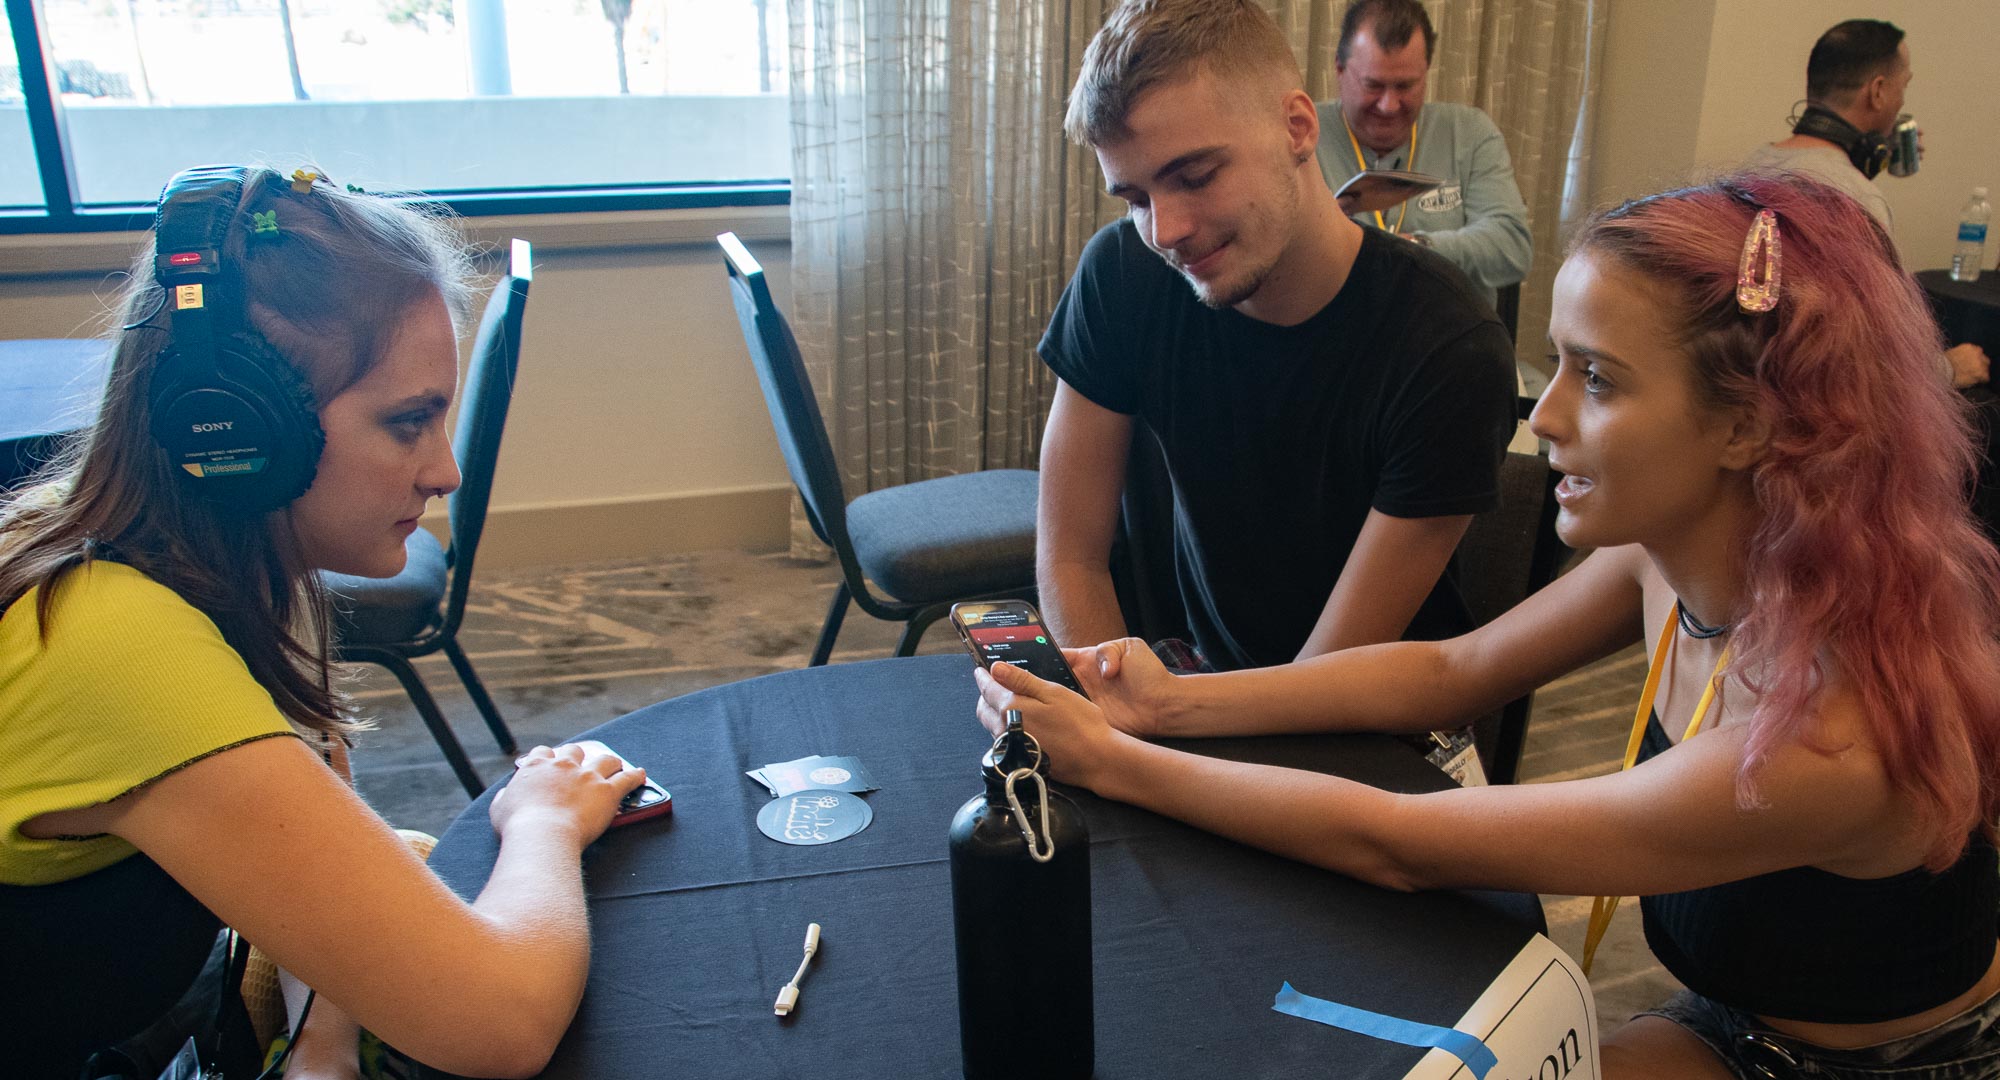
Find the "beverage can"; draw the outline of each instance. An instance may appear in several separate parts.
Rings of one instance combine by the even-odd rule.
[[[1918,125],[1912,114],[1901,114],[1892,130],[1890,145],[1890,155],[1886,170],[1892,175],[1902,177],[1915,174],[1919,170],[1921,156]]]

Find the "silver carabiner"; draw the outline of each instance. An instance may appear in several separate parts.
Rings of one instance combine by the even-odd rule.
[[[1005,789],[1008,805],[1015,815],[1032,859],[1038,863],[1047,863],[1052,859],[1055,849],[1054,841],[1049,822],[1049,794],[1042,776],[1032,768],[1018,768],[1006,776]],[[1038,842],[1025,808],[1015,790],[1016,783],[1023,776],[1031,777],[1036,783],[1039,792],[1041,843]]]

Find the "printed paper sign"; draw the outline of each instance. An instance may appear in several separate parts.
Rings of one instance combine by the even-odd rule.
[[[1599,1037],[1593,992],[1581,971],[1568,954],[1543,935],[1537,934],[1453,1027],[1476,1037],[1495,1055],[1495,1064],[1480,1077],[1460,1058],[1442,1049],[1432,1049],[1404,1080],[1600,1080]]]

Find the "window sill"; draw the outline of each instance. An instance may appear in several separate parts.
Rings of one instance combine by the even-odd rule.
[[[678,209],[480,216],[459,219],[468,238],[481,244],[499,244],[516,237],[530,241],[541,251],[646,248],[712,243],[715,234],[731,230],[747,241],[789,240],[789,208],[786,204]],[[145,237],[144,231],[0,235],[0,279],[94,276],[126,270]]]

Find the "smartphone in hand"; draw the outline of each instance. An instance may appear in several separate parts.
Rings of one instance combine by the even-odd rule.
[[[1050,636],[1038,611],[1030,604],[1017,600],[955,603],[950,613],[950,621],[977,662],[988,669],[994,661],[1002,661],[1087,697],[1059,648]]]
[[[626,795],[611,823],[612,828],[671,813],[672,805],[670,792],[649,777],[641,786]],[[599,740],[579,740],[574,744],[584,747],[587,753],[592,752],[607,754],[618,759],[627,768],[635,768],[630,761]]]

